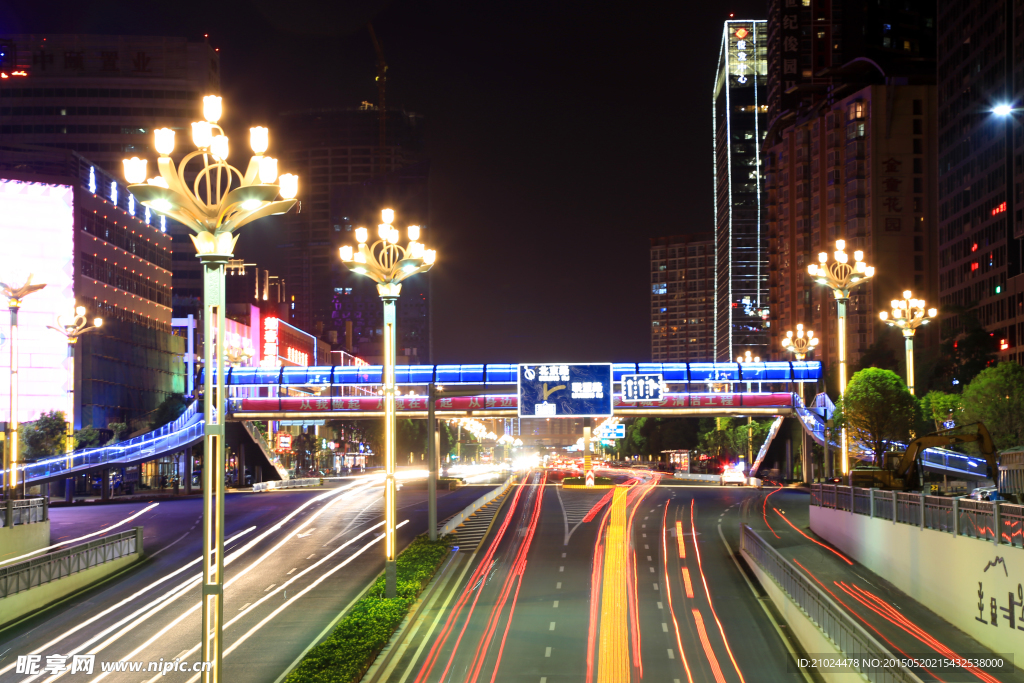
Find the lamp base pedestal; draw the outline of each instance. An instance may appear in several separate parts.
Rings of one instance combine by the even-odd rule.
[[[395,560],[387,560],[385,568],[385,598],[395,598],[397,595],[397,565]]]

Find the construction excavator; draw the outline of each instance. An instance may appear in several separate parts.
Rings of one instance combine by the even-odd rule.
[[[990,472],[990,476],[994,479],[998,477],[998,462],[997,455],[991,435],[983,423],[978,422],[922,436],[912,440],[903,453],[887,453],[881,466],[856,467],[850,470],[851,485],[861,487],[871,487],[892,490],[907,491],[921,488],[923,472],[920,462],[920,455],[924,449],[932,447],[946,447],[958,444],[977,443],[982,457],[986,459]],[[975,428],[974,432],[964,430],[971,427]]]

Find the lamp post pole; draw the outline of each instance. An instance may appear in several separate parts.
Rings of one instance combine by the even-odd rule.
[[[17,470],[18,464],[19,442],[18,434],[19,360],[18,315],[23,299],[30,294],[45,287],[45,284],[32,284],[32,274],[29,274],[24,284],[19,286],[0,282],[0,291],[7,298],[10,316],[9,340],[10,346],[10,408],[9,427],[10,433],[9,446],[5,451],[5,475],[6,497],[15,498],[17,494],[18,475]]]
[[[79,306],[74,309],[74,313],[70,320],[65,320],[63,316],[57,316],[57,326],[47,326],[66,337],[68,345],[68,383],[66,411],[66,448],[67,460],[66,467],[70,470],[73,466],[75,414],[74,388],[75,384],[75,351],[79,337],[102,326],[103,320],[98,317],[91,321],[87,320],[85,307]],[[74,477],[70,477],[66,480],[65,489],[65,497],[70,503],[73,496]]]
[[[875,268],[864,263],[862,251],[854,251],[854,264],[849,264],[849,258],[845,250],[846,245],[844,240],[837,240],[834,261],[829,263],[828,254],[824,252],[819,253],[819,264],[808,264],[808,273],[817,283],[825,285],[831,289],[837,304],[838,361],[839,365],[840,399],[844,396],[847,383],[847,341],[846,337],[847,307],[851,290],[874,276]],[[845,476],[849,469],[849,463],[847,429],[843,427],[841,432],[842,472]]]
[[[915,395],[914,356],[913,352],[916,329],[936,317],[938,312],[936,308],[925,309],[925,300],[913,298],[911,290],[904,290],[902,300],[896,299],[891,301],[892,314],[884,310],[879,313],[880,319],[887,324],[901,329],[905,340],[907,376],[906,381],[910,394]]]
[[[384,346],[383,387],[385,412],[385,597],[392,598],[397,594],[396,558],[396,511],[395,500],[396,488],[395,475],[396,469],[395,436],[396,432],[395,387],[396,304],[401,292],[401,283],[410,276],[430,270],[436,258],[436,252],[425,248],[418,240],[420,235],[420,226],[409,226],[408,231],[410,242],[407,248],[399,247],[400,232],[393,227],[394,213],[391,209],[383,209],[382,222],[378,227],[379,241],[367,246],[368,232],[364,226],[356,229],[358,247],[344,246],[339,249],[341,259],[352,272],[368,277],[377,283],[378,293],[383,303],[384,325]]]
[[[194,233],[192,240],[203,268],[204,294],[204,418],[203,509],[202,660],[211,663],[211,669],[202,673],[202,683],[219,683],[222,679],[222,632],[223,628],[225,417],[224,370],[225,306],[225,266],[232,256],[239,228],[262,217],[287,213],[297,202],[298,178],[290,174],[278,175],[277,160],[263,155],[270,143],[267,128],[250,128],[250,145],[254,153],[244,174],[228,163],[228,138],[218,124],[222,111],[221,97],[209,96],[204,98],[203,121],[192,124],[192,139],[197,149],[185,156],[177,167],[170,155],[175,147],[175,131],[165,128],[154,130],[159,176],[147,179],[146,160],[135,157],[123,161],[129,192],[142,204],[189,227]],[[201,164],[194,173],[185,173],[191,162]],[[186,175],[194,176],[194,181],[185,181]]]

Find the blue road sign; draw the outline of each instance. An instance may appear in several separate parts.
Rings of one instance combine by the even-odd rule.
[[[520,364],[518,368],[518,414],[520,418],[577,417],[609,417],[612,413],[612,364],[606,363],[581,365],[563,364]]]
[[[645,374],[641,375],[625,375],[621,377],[622,400],[631,402],[636,401],[660,401],[662,397],[663,376],[659,374]]]

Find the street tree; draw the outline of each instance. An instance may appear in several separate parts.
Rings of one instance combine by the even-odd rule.
[[[36,421],[19,424],[19,437],[21,441],[21,455],[28,459],[33,459],[65,452],[66,432],[65,414],[61,411],[49,411],[41,414]]]
[[[997,365],[985,368],[963,390],[962,411],[964,423],[983,422],[991,433],[996,447],[1002,449],[1024,444],[1024,367],[1012,362],[1002,362]]]
[[[918,419],[919,409],[916,401],[901,378],[893,371],[877,368],[866,368],[855,373],[848,384],[845,395],[837,405],[834,419],[837,427],[845,426],[850,439],[864,449],[873,453],[875,462],[880,463],[893,442],[907,440]]]

